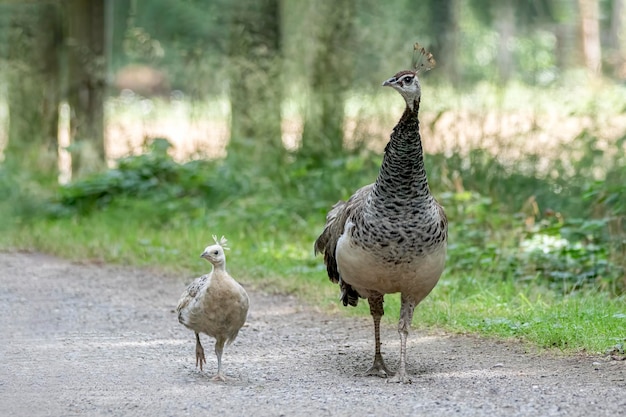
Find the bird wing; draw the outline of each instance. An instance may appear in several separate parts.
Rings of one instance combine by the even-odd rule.
[[[179,312],[187,307],[192,300],[196,298],[201,289],[206,283],[209,278],[209,274],[200,277],[194,280],[186,289],[181,296],[177,306],[176,311]]]
[[[374,184],[369,184],[359,189],[346,201],[341,200],[336,203],[327,214],[324,230],[316,240],[314,246],[315,254],[324,253],[324,260],[330,280],[335,283],[339,283],[341,288],[341,299],[344,305],[357,305],[359,295],[353,288],[342,280],[337,268],[336,251],[337,242],[344,231],[345,225],[351,214],[362,209],[369,194]]]

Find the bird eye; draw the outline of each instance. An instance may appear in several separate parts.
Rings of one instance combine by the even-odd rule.
[[[403,84],[406,85],[411,84],[413,81],[414,77],[412,76],[408,76],[403,79]]]
[[[216,250],[212,253],[215,255],[218,255],[219,252]]]

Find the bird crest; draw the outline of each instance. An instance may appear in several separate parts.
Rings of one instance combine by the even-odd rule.
[[[227,239],[223,236],[218,240],[218,239],[216,235],[214,235],[212,236],[216,244],[220,246],[225,250],[230,250],[229,246],[228,248],[228,243]]]
[[[412,67],[416,73],[428,71],[432,69],[436,66],[436,62],[431,52],[427,51],[423,46],[416,42],[414,45],[414,51],[412,63]]]

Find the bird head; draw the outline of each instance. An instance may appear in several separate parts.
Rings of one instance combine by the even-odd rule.
[[[420,101],[421,91],[420,83],[416,71],[405,70],[399,72],[387,80],[383,82],[382,86],[388,86],[393,88],[401,94],[405,101],[408,107],[414,110],[414,104]]]
[[[223,248],[219,245],[210,245],[205,248],[200,257],[203,258],[210,262],[211,264],[216,265],[225,262],[225,256]]]
[[[437,64],[432,54],[419,44],[415,42],[414,47],[413,69],[400,71],[392,77],[383,82],[382,86],[388,86],[393,88],[401,94],[410,110],[415,110],[416,103],[419,103],[421,95],[421,88],[418,76],[419,72],[431,70]]]
[[[215,243],[206,247],[200,257],[205,259],[214,265],[225,264],[226,259],[224,251],[229,249],[227,246],[227,240],[223,236],[218,240],[216,236],[213,236]]]

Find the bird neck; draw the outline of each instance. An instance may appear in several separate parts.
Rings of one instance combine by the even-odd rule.
[[[429,188],[424,164],[422,143],[419,131],[419,122],[418,115],[420,102],[419,98],[413,102],[413,106],[407,105],[401,118],[394,128],[389,141],[386,147],[381,168],[372,193],[373,202],[378,208],[392,201],[413,201],[419,204],[420,201],[426,201],[432,198]]]
[[[212,272],[225,272],[225,262],[220,262],[218,263],[212,264],[213,268],[212,267]]]

